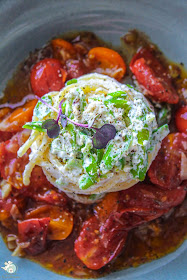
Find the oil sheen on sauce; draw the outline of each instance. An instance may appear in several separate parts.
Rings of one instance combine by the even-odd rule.
[[[72,233],[68,238],[63,241],[51,241],[48,245],[48,250],[36,256],[24,256],[57,273],[77,278],[95,278],[100,277],[115,271],[130,267],[136,267],[139,265],[161,257],[175,250],[179,247],[187,236],[187,200],[181,205],[172,209],[162,217],[138,227],[130,232],[125,246],[121,254],[111,263],[96,271],[88,269],[76,256],[74,249],[74,242],[79,232],[83,222],[92,212],[92,206],[86,206],[79,203],[71,202],[71,209],[74,214],[75,225]],[[148,38],[142,33],[136,30],[127,33],[121,40],[122,44],[121,48],[116,48],[128,63],[135,52],[139,47],[149,45],[155,48],[160,58],[169,68],[177,89],[180,95],[180,101],[179,106],[185,103],[187,88],[187,74],[181,62],[179,65],[165,59],[156,46],[150,42]],[[28,58],[22,63],[18,67],[12,78],[8,83],[4,91],[4,96],[1,100],[1,103],[14,103],[18,102],[25,96],[32,93],[29,82],[29,71],[33,64],[46,57],[52,57],[52,51],[48,43],[45,47],[30,54]],[[107,46],[111,48],[111,45],[103,42],[90,32],[83,32],[74,34],[67,34],[62,38],[70,40],[79,36],[85,40],[91,46]],[[1,227],[2,235],[6,243],[6,235],[14,232]],[[131,79],[129,72],[123,81],[129,83]],[[173,121],[171,121],[170,130],[175,131],[175,126]]]

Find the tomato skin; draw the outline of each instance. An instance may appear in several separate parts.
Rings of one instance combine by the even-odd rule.
[[[18,230],[19,242],[28,242],[28,247],[24,249],[28,254],[32,255],[36,255],[44,251],[46,247],[46,240],[48,227],[50,220],[51,219],[49,217],[45,218],[36,219],[38,218],[25,220],[24,221],[18,222]]]
[[[185,106],[183,106],[177,110],[175,117],[176,126],[178,130],[178,131],[182,132],[186,132],[187,134],[187,105]]]
[[[186,148],[185,147],[185,143],[187,143],[187,134],[181,133],[172,133],[167,136],[163,141],[160,149],[155,159],[152,163],[148,171],[148,175],[152,183],[161,187],[165,189],[175,188],[179,186],[182,180],[180,175],[181,167],[181,154],[182,152],[187,154]]]
[[[119,229],[113,223],[110,224],[110,229],[105,227],[101,227],[100,221],[94,216],[87,220],[84,224],[81,232],[79,236],[75,242],[75,246],[74,249],[78,257],[88,268],[96,270],[101,268],[117,256],[120,252],[124,245],[126,241],[127,236],[127,232]]]
[[[121,251],[125,244],[129,230],[130,230],[144,223],[155,219],[167,212],[173,207],[181,203],[184,199],[186,195],[185,184],[172,190],[162,190],[151,184],[138,183],[134,186],[124,191],[107,194],[102,201],[95,206],[94,211],[94,215],[85,222],[79,236],[76,240],[74,249],[78,257],[88,268],[95,269],[99,269],[115,258]]]
[[[185,186],[180,186],[174,189],[163,189],[151,184],[139,183],[134,186],[126,190],[121,192],[120,199],[121,206],[119,207],[122,209],[131,209],[136,208],[136,214],[138,214],[138,210],[139,208],[139,213],[141,216],[141,210],[149,209],[150,213],[153,211],[157,217],[157,211],[168,211],[169,209],[178,205],[184,200],[186,193]],[[146,214],[149,215],[149,213]]]
[[[25,166],[28,162],[29,160],[29,156],[27,152],[22,158],[17,158],[17,152],[20,146],[23,145],[30,135],[30,131],[24,130],[23,131],[16,134],[9,140],[5,142],[0,143],[0,169],[1,177],[6,180],[16,188],[19,188],[23,186],[22,176]]]
[[[171,104],[175,104],[179,102],[179,97],[177,93],[172,84],[172,82],[163,66],[159,61],[153,54],[149,48],[141,48],[134,56],[131,61],[130,65],[130,69],[135,76],[139,84],[145,89],[147,94],[149,95],[155,100],[159,102],[166,102]]]
[[[64,78],[65,72],[62,68],[60,61],[56,59],[52,58],[47,58],[42,60],[35,64],[31,71],[30,78],[31,86],[34,93],[40,97],[47,93],[51,91],[58,91],[62,88],[64,87]]]
[[[15,133],[23,130],[23,125],[27,122],[31,121],[32,120],[33,112],[34,108],[37,103],[37,101],[38,100],[34,99],[27,102],[27,103],[22,106],[17,108],[5,117],[0,124],[0,131],[5,132]]]
[[[67,238],[70,234],[72,232],[73,226],[73,215],[67,211],[60,207],[52,205],[47,205],[43,204],[45,205],[41,205],[36,208],[32,209],[25,214],[25,219],[36,218],[50,217],[50,221],[49,223],[48,230],[47,239],[54,240],[63,240]]]
[[[88,53],[88,57],[93,64],[94,71],[103,74],[110,76],[114,78],[119,81],[122,79],[126,72],[126,65],[123,59],[119,54],[119,53],[111,49],[104,47],[95,47],[91,49],[90,49]]]
[[[53,53],[54,57],[60,60],[63,65],[66,60],[76,58],[76,52],[73,45],[69,42],[60,38],[57,38],[53,40],[52,39],[51,44],[53,49]]]
[[[68,81],[70,79],[77,78],[87,73],[88,72],[85,66],[82,61],[70,59],[66,62],[67,77]]]

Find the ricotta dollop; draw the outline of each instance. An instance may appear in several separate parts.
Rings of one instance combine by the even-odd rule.
[[[107,146],[103,149],[94,149],[92,139],[94,133],[94,129],[88,128],[82,128],[69,122],[65,128],[61,126],[59,136],[54,139],[50,139],[45,132],[40,132],[33,130],[29,139],[19,150],[18,155],[21,156],[30,146],[31,150],[29,158],[30,160],[24,171],[24,184],[28,186],[31,173],[35,165],[41,166],[48,180],[56,187],[70,195],[73,194],[82,194],[86,195],[97,194],[122,190],[130,187],[140,181],[144,180],[147,170],[158,152],[162,140],[168,133],[168,127],[166,125],[158,129],[154,109],[143,95],[131,86],[119,83],[114,79],[104,75],[93,73],[81,77],[68,83],[61,91],[48,93],[42,98],[48,103],[58,110],[61,99],[65,100],[62,105],[62,113],[75,122],[85,124],[91,127],[101,128],[104,124],[112,124],[116,130],[116,136],[108,142]],[[50,118],[57,119],[57,113],[39,101],[35,108],[33,116],[33,121],[40,122]]]

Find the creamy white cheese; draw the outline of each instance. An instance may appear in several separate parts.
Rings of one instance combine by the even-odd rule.
[[[24,174],[24,182],[27,186],[29,182],[29,175],[34,165],[32,159],[35,158],[36,164],[41,166],[49,181],[58,188],[63,190],[68,193],[84,194],[87,195],[122,190],[127,188],[144,179],[145,174],[152,161],[155,157],[160,147],[160,142],[168,133],[167,127],[157,131],[157,125],[155,115],[152,107],[142,94],[127,86],[107,76],[93,73],[78,78],[76,83],[67,86],[59,92],[51,92],[44,97],[54,108],[58,109],[61,100],[66,99],[62,106],[63,113],[75,122],[99,128],[106,124],[112,124],[115,128],[117,132],[115,137],[107,144],[106,148],[102,150],[102,155],[99,161],[98,150],[93,148],[92,137],[94,133],[94,129],[83,129],[68,122],[67,127],[60,130],[60,135],[55,139],[48,138],[48,142],[44,146],[43,142],[47,137],[45,133],[41,133],[31,146],[30,162],[26,167]],[[34,111],[33,121],[42,121],[52,118],[57,118],[57,112],[50,109],[40,102],[36,107]],[[119,103],[125,99],[125,105],[116,105],[110,94],[119,91],[125,94],[118,98]],[[80,182],[86,176],[91,179],[94,183],[84,189],[80,187]],[[97,165],[97,170],[90,168],[95,162]],[[19,154],[21,157],[21,151],[26,149],[21,148]],[[36,157],[39,150],[40,152],[40,157]],[[30,137],[33,139],[34,131]],[[42,154],[41,146],[43,150]]]

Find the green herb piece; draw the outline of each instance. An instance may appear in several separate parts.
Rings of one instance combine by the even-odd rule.
[[[97,157],[97,165],[99,166],[101,161],[103,157],[104,151],[103,149],[96,149]]]
[[[140,163],[137,165],[136,169],[131,169],[131,171],[130,171],[133,176],[134,179],[140,179],[138,180],[143,181],[145,178],[147,170],[148,164],[148,159],[147,154],[144,155],[147,157],[143,159],[143,158],[140,159]]]
[[[88,174],[84,174],[80,177],[79,182],[79,188],[83,190],[86,190],[87,189],[95,183]]]
[[[65,166],[65,169],[72,170],[70,169],[77,168],[82,168],[82,160],[78,159],[72,159],[68,160],[68,161]]]
[[[66,127],[67,131],[70,133],[71,137],[71,141],[72,147],[76,148],[77,144],[76,146],[76,137],[75,126],[73,124],[69,123]]]
[[[23,128],[34,130],[36,130],[40,132],[44,132],[47,131],[43,128],[42,127],[42,122],[40,121],[36,122],[29,122],[24,125]]]
[[[92,155],[90,155],[89,160],[89,164],[85,166],[85,169],[88,174],[94,181],[96,180],[98,175],[97,172],[98,168],[97,166],[97,162],[94,156]]]
[[[134,89],[134,87],[132,85],[128,84],[126,84],[126,86],[132,89]]]
[[[126,162],[124,157],[119,160],[119,161],[121,165],[121,171],[124,167]]]
[[[97,182],[98,175],[97,172],[98,168],[96,160],[94,156],[92,155],[90,155],[89,159],[89,163],[85,164],[83,164],[87,173],[82,175],[79,181],[79,188],[82,189],[86,189],[88,188]],[[85,158],[85,160],[88,160],[88,158]]]
[[[138,142],[140,145],[143,145],[143,143],[145,140],[149,140],[149,131],[146,129],[142,129],[140,132],[139,130],[137,134]]]
[[[111,170],[115,164],[116,162],[116,158],[118,159],[122,158],[123,154],[128,150],[132,142],[132,136],[127,136],[126,139],[124,148],[122,148],[119,152],[115,153],[113,153],[114,148],[114,144],[110,144],[108,145],[106,150],[104,154],[102,159],[102,163],[103,163],[106,169]]]
[[[80,102],[80,111],[83,112],[85,107],[86,107],[86,103],[87,105],[86,101],[85,96],[84,94],[82,97],[81,95]]]
[[[113,98],[123,97],[127,97],[127,93],[123,91],[115,91],[117,92],[110,93],[106,96],[111,96]]]
[[[123,99],[118,99],[112,98],[107,100],[106,101],[105,99],[104,104],[107,105],[111,103],[117,108],[121,108],[125,110],[126,112],[130,110],[130,106],[128,103],[127,105],[127,101]]]
[[[70,85],[76,83],[77,83],[77,79],[70,79],[72,80],[68,80],[65,85],[68,86],[66,85]]]

